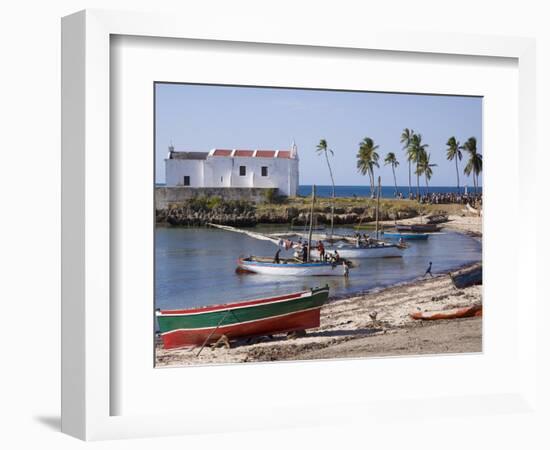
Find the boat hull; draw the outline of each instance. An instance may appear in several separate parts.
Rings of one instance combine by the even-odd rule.
[[[251,261],[240,259],[238,262],[238,268],[243,271],[265,275],[284,276],[341,276],[345,275],[345,269],[342,264],[337,265],[326,263],[320,263],[286,264],[280,263],[280,264]]]
[[[325,252],[332,252],[336,249],[341,258],[350,259],[382,258],[403,257],[403,249],[392,245],[385,246],[364,248],[350,247],[327,247]],[[318,250],[312,250],[311,254],[315,257],[319,256]]]
[[[429,238],[429,234],[421,233],[391,233],[383,232],[384,236],[388,238],[395,239],[416,240],[426,240]]]
[[[168,349],[182,347],[197,346],[216,341],[223,335],[231,339],[241,337],[247,337],[273,334],[320,327],[320,308],[328,299],[328,287],[319,289],[272,298],[187,310],[157,311],[157,318],[164,348]]]
[[[470,286],[482,284],[482,265],[480,264],[470,268],[461,270],[450,274],[452,281],[456,288],[462,289]]]
[[[436,232],[440,229],[437,224],[412,224],[410,225],[397,225],[395,228],[400,232],[404,231],[413,232]]]

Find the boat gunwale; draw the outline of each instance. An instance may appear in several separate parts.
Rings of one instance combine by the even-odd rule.
[[[244,308],[296,300],[316,295],[325,291],[329,291],[328,287],[322,287],[280,296],[242,301],[230,302],[228,303],[176,310],[157,310],[156,313],[157,317],[168,317],[194,315]]]

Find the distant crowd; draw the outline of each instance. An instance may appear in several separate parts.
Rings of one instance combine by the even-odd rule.
[[[476,194],[472,193],[465,194],[449,193],[432,193],[421,196],[420,201],[421,203],[434,204],[464,204],[477,205],[482,206],[482,194],[480,193]]]
[[[431,193],[418,196],[411,192],[408,197],[411,200],[417,200],[421,203],[432,204],[459,204],[482,205],[482,193],[475,194],[473,193],[463,194],[465,193],[460,194],[451,192],[445,193]],[[401,199],[405,198],[403,194],[399,193],[397,197]]]

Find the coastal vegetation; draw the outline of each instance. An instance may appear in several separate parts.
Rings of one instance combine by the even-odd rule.
[[[334,155],[333,150],[328,148],[327,140],[321,139],[319,144],[317,146],[316,150],[318,154],[324,154],[329,171],[330,176],[332,185],[332,206],[331,204],[332,212],[332,218],[334,215],[334,209],[335,189],[335,185],[332,170],[328,156],[329,152],[333,157]],[[333,217],[331,220],[331,226],[330,235],[333,236],[334,224]]]
[[[471,137],[463,144],[463,149],[468,153],[469,157],[468,161],[464,169],[464,173],[469,176],[471,173],[472,175],[473,181],[476,195],[479,181],[479,175],[482,170],[482,155],[477,152],[477,141],[475,137]]]
[[[398,197],[399,194],[397,186],[397,182],[395,173],[395,169],[399,164],[399,162],[396,157],[395,153],[391,152],[389,152],[384,159],[385,165],[391,164],[393,174],[395,189],[395,197]]]
[[[371,193],[371,197],[374,197],[375,191],[375,182],[374,167],[379,168],[379,154],[377,153],[378,145],[375,145],[373,140],[369,137],[365,137],[359,145],[359,150],[357,154],[357,168],[362,175],[368,174],[370,182]]]
[[[414,134],[414,130],[407,128],[405,128],[402,133],[400,138],[400,142],[404,145],[403,149],[405,150],[407,158],[408,164],[408,171],[409,191],[408,193],[410,197],[412,192],[411,187],[411,156],[408,150],[412,142],[412,137]]]
[[[461,150],[462,148],[459,143],[453,135],[448,139],[447,144],[447,150],[446,154],[447,156],[447,160],[451,161],[454,160],[456,165],[457,187],[457,193],[460,193],[460,184],[458,162],[460,160],[462,160],[462,154]]]
[[[430,154],[425,152],[421,152],[420,159],[417,163],[416,173],[420,176],[424,174],[426,186],[426,191],[429,195],[429,181],[433,174],[432,167],[436,167],[438,165],[430,163]]]

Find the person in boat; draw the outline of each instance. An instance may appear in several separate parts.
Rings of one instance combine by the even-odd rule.
[[[318,253],[319,251],[319,256],[321,261],[325,260],[325,249],[322,240],[319,240],[317,247]]]
[[[281,249],[278,249],[274,257],[273,263],[274,262],[276,264],[280,264],[280,255]]]
[[[404,245],[404,241],[403,237],[400,237],[398,241],[398,243],[400,246]]]
[[[432,277],[433,277],[432,270],[432,263],[430,260],[429,265],[424,275],[425,278],[428,274]]]
[[[360,233],[357,233],[356,240],[356,247],[359,248],[361,244],[361,237]]]
[[[339,262],[340,260],[340,256],[336,249],[334,251],[334,260],[335,262]]]
[[[302,248],[302,260],[305,264],[307,262],[308,258],[308,246],[305,242]]]

